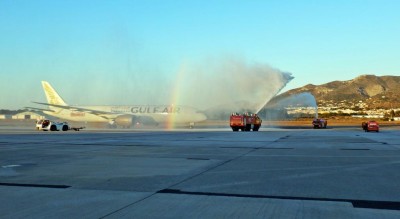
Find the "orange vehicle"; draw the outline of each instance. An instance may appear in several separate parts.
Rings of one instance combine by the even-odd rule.
[[[379,124],[375,121],[367,121],[369,122],[364,122],[362,123],[362,127],[365,132],[374,131],[379,132]]]
[[[232,113],[230,117],[230,127],[231,127],[233,131],[238,131],[239,129],[242,131],[248,131],[252,130],[254,131],[258,131],[261,125],[262,121],[258,115],[257,114],[243,113],[245,114]]]
[[[327,120],[321,119],[316,118],[316,119],[313,120],[312,124],[314,129],[319,128],[326,128],[327,126]]]

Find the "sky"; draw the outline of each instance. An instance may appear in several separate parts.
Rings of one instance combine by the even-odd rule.
[[[227,63],[231,60],[249,66],[268,66],[279,71],[292,73],[293,78],[282,91],[310,84],[322,84],[336,80],[350,80],[362,74],[389,75],[400,75],[400,0],[366,0],[304,1],[299,0],[275,1],[235,1],[215,0],[211,1],[149,0],[138,1],[132,0],[75,0],[34,0],[0,0],[0,109],[19,109],[26,106],[34,106],[31,101],[46,101],[39,81],[48,80],[69,104],[103,105],[116,104],[159,104],[171,101],[171,90],[176,84],[181,70],[188,68],[200,75],[195,69],[210,71],[208,81],[219,71],[211,72],[208,64]]]

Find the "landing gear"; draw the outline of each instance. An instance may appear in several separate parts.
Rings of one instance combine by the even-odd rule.
[[[109,123],[108,128],[112,129],[116,129],[117,127],[117,125],[115,124],[110,124]]]
[[[108,128],[112,129],[116,129],[117,127],[117,126],[114,120],[110,120],[108,126]]]

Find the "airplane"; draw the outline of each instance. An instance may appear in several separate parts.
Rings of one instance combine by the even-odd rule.
[[[199,112],[193,107],[168,105],[143,105],[121,106],[72,106],[67,104],[50,84],[46,81],[41,81],[48,103],[36,102],[32,102],[41,105],[47,105],[49,109],[44,109],[29,107],[27,107],[28,109],[39,110],[48,115],[62,119],[80,122],[107,122],[113,126],[128,128],[141,121],[148,121],[159,124],[160,123],[168,123],[168,122],[188,124],[192,128],[196,122],[200,122],[206,120],[207,118],[203,113]]]

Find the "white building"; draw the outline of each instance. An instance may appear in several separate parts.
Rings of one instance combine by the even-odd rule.
[[[37,120],[46,118],[44,116],[33,112],[27,111],[25,112],[19,113],[12,116],[12,119],[32,119]]]

